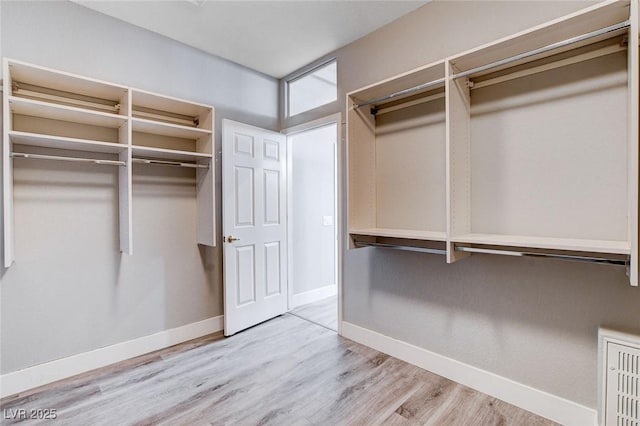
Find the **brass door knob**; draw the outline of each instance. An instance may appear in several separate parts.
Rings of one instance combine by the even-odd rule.
[[[230,235],[226,238],[227,242],[232,243],[232,242],[240,240],[239,238],[236,238]]]

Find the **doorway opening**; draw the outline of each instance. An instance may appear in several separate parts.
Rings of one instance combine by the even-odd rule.
[[[341,301],[340,264],[339,259],[340,248],[339,191],[338,154],[339,150],[340,114],[330,116],[286,130],[288,150],[288,239],[289,313],[295,316],[340,333]]]

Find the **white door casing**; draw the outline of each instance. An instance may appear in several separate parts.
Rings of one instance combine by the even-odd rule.
[[[334,124],[336,132],[335,157],[335,204],[334,223],[336,235],[336,261],[337,305],[337,333],[342,336],[342,320],[343,316],[342,299],[342,288],[343,280],[342,276],[343,252],[344,245],[349,243],[348,235],[343,232],[343,211],[344,207],[342,203],[343,197],[343,186],[339,183],[343,181],[342,172],[342,153],[344,144],[342,138],[343,124],[340,112],[286,129],[281,132],[288,136],[288,145],[289,149],[287,154],[288,170],[287,174],[288,184],[288,219],[287,223],[288,229],[289,253],[288,264],[289,272],[288,279],[289,309],[293,308],[295,304],[293,298],[293,263],[292,259],[293,239],[293,225],[295,220],[293,210],[293,185],[291,181],[295,178],[293,174],[293,166],[291,146],[293,142],[291,136],[317,128]]]
[[[287,270],[286,167],[287,163],[286,137],[281,134],[230,120],[223,120],[222,133],[223,236],[224,276],[224,334],[228,336],[286,312],[287,308]]]

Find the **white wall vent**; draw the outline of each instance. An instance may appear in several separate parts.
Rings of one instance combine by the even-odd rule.
[[[600,347],[601,389],[601,397],[600,424],[604,426],[640,426],[640,336],[604,329],[600,329],[599,338]]]

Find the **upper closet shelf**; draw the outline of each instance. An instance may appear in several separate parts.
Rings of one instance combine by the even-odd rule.
[[[625,35],[630,25],[629,14],[630,5],[628,1],[607,1],[569,15],[462,53],[449,59],[453,70],[452,78],[475,77],[513,67],[588,45],[620,35]]]
[[[473,233],[460,236],[451,237],[450,241],[456,243],[476,244],[497,246],[520,247],[555,250],[598,253],[617,254],[627,255],[631,253],[631,247],[629,242],[622,241],[594,240],[559,238],[506,235],[492,234],[484,234]]]
[[[499,71],[506,68],[534,61],[550,55],[555,55],[563,52],[568,48],[575,49],[585,42],[595,43],[596,40],[602,40],[625,34],[630,25],[630,20],[619,23],[565,40],[560,41],[509,57],[498,60],[494,62],[478,66],[472,69],[453,74],[451,78],[456,79],[466,77],[474,77],[481,76],[488,73]],[[584,55],[586,60],[597,56],[594,54]],[[565,61],[562,62],[574,63],[577,61]],[[563,64],[552,65],[554,68]],[[607,50],[602,54],[606,54]]]
[[[38,134],[26,132],[14,131],[10,131],[9,136],[13,144],[49,148],[74,150],[91,152],[110,153],[119,153],[128,149],[127,145],[123,144],[114,143],[74,138]]]
[[[118,128],[128,121],[126,116],[90,110],[29,99],[10,96],[8,100],[12,113],[16,114],[77,123],[110,128]]]
[[[137,89],[132,89],[132,99],[134,115],[138,109],[148,109],[156,111],[165,112],[169,111],[173,114],[199,118],[202,120],[207,117],[203,117],[212,111],[212,106],[192,102],[188,102],[180,99],[154,93],[144,91]]]
[[[375,114],[378,106],[391,103],[429,92],[436,91],[442,91],[445,85],[444,70],[445,61],[439,61],[410,71],[392,79],[388,79],[370,86],[361,89],[348,95],[351,99],[353,109],[357,109],[365,106],[372,106],[372,110]]]
[[[132,128],[134,132],[146,133],[185,139],[196,139],[205,136],[210,136],[213,132],[210,130],[192,127],[149,120],[134,117],[132,120]]]
[[[394,92],[377,98],[365,101],[361,101],[353,105],[354,108],[358,108],[370,105],[376,105],[376,106],[397,100],[403,99],[406,97],[419,94],[429,90],[434,90],[440,88],[444,88],[445,82],[445,78],[440,78],[435,80],[426,82],[413,87]],[[373,110],[375,112],[377,108]]]
[[[23,83],[39,87],[46,88],[57,91],[80,94],[91,97],[115,101],[119,101],[129,92],[127,87],[81,76],[73,74],[50,69],[31,64],[27,64],[16,60],[10,60],[8,65],[12,83],[17,84]]]

